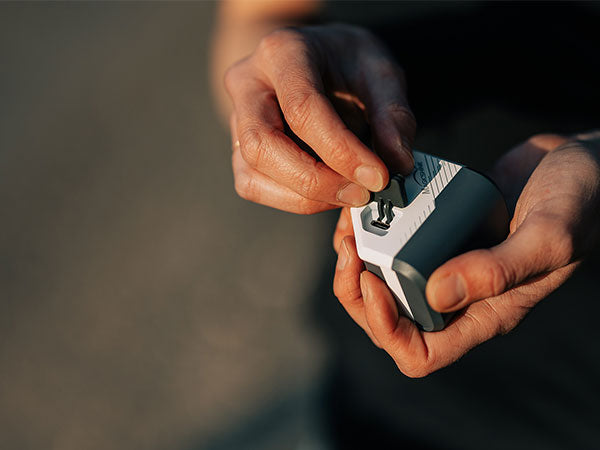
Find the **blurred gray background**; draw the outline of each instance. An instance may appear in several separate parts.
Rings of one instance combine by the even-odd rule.
[[[324,246],[330,248],[331,229],[328,216],[301,217],[275,211],[239,200],[233,190],[228,136],[214,117],[209,89],[207,60],[214,4],[106,3],[1,3],[0,16],[0,449],[98,449],[295,448],[294,438],[305,426],[308,405],[327,352],[309,321],[304,299],[311,293]],[[262,429],[278,435],[259,443],[245,436],[246,430]]]

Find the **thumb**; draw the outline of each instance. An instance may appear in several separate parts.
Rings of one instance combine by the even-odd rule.
[[[450,260],[437,269],[429,278],[426,288],[426,295],[430,305],[435,311],[446,312],[458,310],[476,301],[499,295],[534,276],[552,271],[569,263],[572,255],[570,235],[564,224],[555,219],[531,217],[525,220],[519,228],[502,243],[492,248],[476,250],[460,255]]]

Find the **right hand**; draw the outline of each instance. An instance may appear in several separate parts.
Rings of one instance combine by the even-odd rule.
[[[225,86],[233,102],[233,112],[230,120],[233,148],[233,166],[236,192],[245,199],[294,213],[310,214],[341,206],[359,206],[368,202],[371,191],[380,191],[388,184],[388,170],[406,174],[412,170],[414,162],[411,151],[416,125],[406,97],[403,71],[392,59],[380,42],[366,30],[343,25],[280,29],[263,38],[254,53],[230,67],[225,76]],[[375,154],[359,139],[357,130],[369,123]],[[284,127],[286,123],[291,131],[318,155],[320,162],[298,146]]]

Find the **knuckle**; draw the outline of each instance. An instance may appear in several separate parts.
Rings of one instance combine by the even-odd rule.
[[[245,161],[252,167],[257,167],[262,159],[262,154],[264,150],[264,140],[259,130],[255,128],[251,127],[239,131],[238,135],[240,144],[240,151]]]
[[[298,188],[298,193],[304,197],[310,199],[314,199],[318,198],[320,191],[320,185],[321,185],[319,177],[317,173],[311,170],[303,170],[298,176],[297,184]]]
[[[497,315],[497,313],[492,307],[491,309],[488,301],[485,300],[480,303],[479,311],[475,314],[468,310],[464,314],[464,320],[468,322],[470,327],[478,330],[481,335],[480,342],[491,339],[496,336],[503,334],[503,324]],[[463,334],[465,336],[469,336],[473,333],[466,329]],[[473,346],[472,342],[465,350],[467,350]]]
[[[491,301],[485,300],[481,302],[481,314],[485,319],[481,319],[467,311],[467,313],[469,318],[478,325],[476,326],[484,331],[486,336],[488,339],[499,335],[503,335],[508,333],[512,327],[509,328],[506,322],[502,320],[502,315]]]
[[[297,213],[301,215],[311,215],[317,212],[319,212],[319,208],[312,202],[307,200],[302,200],[298,203],[297,208]]]
[[[234,86],[235,85],[236,71],[237,70],[236,65],[233,65],[228,68],[225,72],[223,78],[223,82],[226,90],[230,93],[231,93],[233,85]]]
[[[268,34],[261,39],[258,45],[257,51],[265,60],[269,61],[279,53],[286,47],[297,42],[301,34],[296,30],[288,28],[283,28],[274,31]]]
[[[406,363],[402,364],[397,362],[398,369],[405,375],[410,378],[422,378],[428,375],[433,372],[429,365],[421,363],[410,362],[412,363]]]
[[[422,378],[434,372],[438,366],[438,359],[432,351],[424,350],[419,350],[416,348],[412,348],[409,354],[405,355],[402,361],[397,361],[398,368],[407,376],[411,378]]]
[[[327,143],[328,151],[327,160],[337,168],[341,169],[339,170],[349,169],[351,165],[357,163],[356,157],[352,153],[349,148],[347,142],[343,139],[332,139]]]
[[[350,147],[348,135],[352,133],[350,130],[342,130],[341,132],[334,135],[323,136],[322,143],[323,147],[327,149],[327,153],[322,155],[324,162],[316,162],[317,166],[323,165],[325,167],[334,167],[336,172],[340,173],[353,172],[360,162],[359,157]]]
[[[351,308],[356,306],[360,303],[362,303],[362,293],[360,287],[356,279],[357,275],[354,273],[350,273],[342,271],[336,271],[334,279],[334,287],[333,285],[334,294],[345,308]]]
[[[537,143],[539,143],[544,141],[549,138],[548,137],[552,136],[552,135],[545,133],[539,133],[532,136],[527,139],[528,142],[535,145]]]
[[[502,294],[505,290],[513,286],[516,275],[509,265],[504,263],[491,255],[491,263],[488,270],[489,274],[488,279],[490,284],[489,291],[495,296]]]
[[[306,130],[311,116],[312,108],[318,94],[314,91],[301,90],[297,92],[290,94],[284,103],[283,108],[287,122],[292,129],[297,133],[303,134]]]
[[[553,141],[560,137],[559,135],[548,133],[541,133],[531,136],[527,141],[528,143],[539,147],[545,148],[548,143]]]
[[[254,182],[252,178],[246,174],[240,173],[242,174],[236,174],[234,178],[234,186],[235,190],[239,197],[252,202],[255,198]]]
[[[267,58],[280,50],[281,46],[284,45],[284,39],[281,32],[275,31],[270,33],[265,36],[260,40],[257,48],[257,52]]]
[[[362,295],[359,288],[349,288],[349,281],[347,277],[340,273],[336,273],[334,280],[334,294],[338,299],[341,304],[345,307],[351,306],[354,301],[362,297]]]
[[[424,362],[421,366],[421,372],[427,375],[435,371],[435,369],[441,366],[441,362],[439,360],[437,353],[430,351],[427,356]]]
[[[551,151],[568,141],[565,137],[557,134],[551,134],[547,133],[545,134],[537,134],[531,137],[526,141],[526,145],[547,151]]]
[[[482,266],[482,276],[481,281],[486,293],[490,296],[498,296],[511,287],[515,282],[516,278],[516,274],[512,265],[506,262],[496,253],[494,249],[482,249],[473,251],[473,254]]]
[[[225,88],[227,92],[231,95],[237,85],[238,85],[241,78],[242,66],[246,62],[246,58],[233,64],[227,68],[223,76],[223,83]]]
[[[333,290],[334,294],[338,299],[341,303],[343,303],[345,294],[343,286],[340,282],[340,277],[337,273],[334,278]]]

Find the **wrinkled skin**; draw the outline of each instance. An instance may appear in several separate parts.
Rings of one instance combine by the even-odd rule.
[[[230,67],[225,76],[225,85],[234,106],[230,121],[233,152],[232,159],[236,190],[241,197],[259,203],[295,213],[310,214],[341,206],[359,206],[368,202],[370,193],[384,188],[388,181],[388,167],[397,172],[410,173],[414,164],[411,148],[416,126],[406,98],[403,73],[384,48],[369,32],[359,28],[342,25],[277,30],[263,38],[254,53]],[[369,124],[374,152],[359,139],[365,132]],[[313,150],[319,158],[302,149],[294,135]]]
[[[534,306],[568,279],[581,261],[598,249],[600,230],[600,132],[571,139],[556,135],[539,135],[516,147],[499,160],[492,174],[514,211],[507,239],[493,248],[476,250],[455,257],[434,271],[427,283],[426,294],[430,306],[439,312],[462,311],[444,330],[437,332],[422,332],[406,317],[400,316],[391,293],[383,281],[366,271],[357,254],[348,208],[343,208],[334,237],[334,246],[339,253],[334,283],[334,291],[347,312],[365,331],[376,345],[385,350],[394,360],[401,371],[411,377],[422,377],[452,363],[474,347],[495,336],[511,331]]]
[[[472,251],[449,260],[431,275],[425,292],[432,309],[442,312],[462,310],[442,332],[423,333],[408,319],[399,315],[395,302],[385,283],[365,269],[356,252],[348,206],[361,206],[369,200],[370,191],[379,191],[389,182],[388,168],[394,172],[409,173],[415,164],[410,150],[417,126],[406,98],[404,74],[380,42],[364,29],[343,25],[285,28],[265,35],[254,52],[228,69],[224,83],[234,106],[230,119],[233,152],[232,159],[236,191],[245,199],[290,212],[308,214],[343,206],[333,244],[339,254],[333,289],[343,306],[378,346],[390,354],[404,374],[420,378],[451,363],[478,344],[514,328],[535,305],[569,278],[579,263],[598,248],[600,224],[600,132],[575,137],[537,135],[513,149],[497,162],[492,175],[504,194],[513,214],[508,238],[496,247]]]

